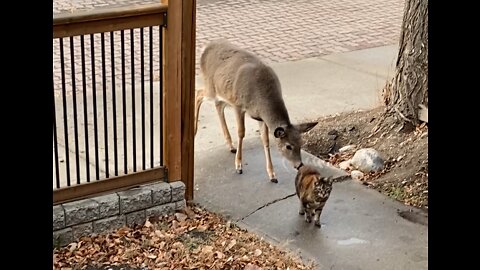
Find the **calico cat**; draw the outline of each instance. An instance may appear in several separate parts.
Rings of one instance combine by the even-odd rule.
[[[314,224],[319,227],[321,227],[320,218],[323,208],[330,195],[332,189],[333,181],[333,177],[322,177],[319,172],[315,167],[308,165],[301,165],[297,173],[295,180],[296,193],[300,201],[300,206],[299,215],[305,215],[305,221],[310,223],[313,215],[314,215]]]

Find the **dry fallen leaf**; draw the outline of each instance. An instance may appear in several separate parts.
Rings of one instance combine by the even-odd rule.
[[[231,249],[236,243],[236,240],[234,239],[230,241],[230,242],[225,249],[225,251],[227,251]]]
[[[208,254],[213,252],[213,247],[211,246],[204,246],[202,249],[202,253],[204,253]]]
[[[156,236],[160,238],[164,238],[165,236],[160,230],[156,230],[155,233]]]
[[[179,227],[179,223],[175,220],[173,220],[172,223],[172,227],[173,229],[177,229]]]
[[[185,213],[188,217],[189,218],[193,220],[194,219],[200,218],[200,216],[195,214],[195,212],[191,209],[188,207],[187,207],[183,209],[183,213],[184,211]]]
[[[186,220],[188,216],[182,213],[175,213],[175,215],[176,219],[180,222],[182,222]]]
[[[73,242],[74,243],[69,244],[69,251],[71,252],[75,251],[75,250],[77,247],[77,243]]]
[[[219,251],[218,251],[215,253],[218,259],[223,259],[225,257],[224,253],[223,253]]]
[[[172,248],[178,249],[179,248],[183,248],[183,244],[180,242],[175,242],[174,244],[173,242]]]
[[[207,230],[208,229],[208,225],[199,225],[201,226],[197,226],[197,231],[203,232]]]
[[[201,249],[202,248],[198,247],[192,250],[193,255],[194,254],[196,254],[200,253]]]
[[[244,267],[244,270],[262,270],[262,268],[256,265],[249,263]]]
[[[151,254],[147,255],[147,258],[152,259],[156,259],[157,257],[157,255]]]
[[[241,261],[248,262],[246,261],[250,261],[250,258],[246,255],[244,255],[241,259]]]
[[[144,225],[144,226],[148,228],[152,226],[151,222],[147,219]]]

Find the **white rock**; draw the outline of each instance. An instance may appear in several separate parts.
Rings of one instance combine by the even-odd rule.
[[[351,178],[355,180],[362,180],[364,176],[364,175],[361,171],[355,170],[354,169],[351,173]]]
[[[339,168],[343,169],[341,170],[346,170],[351,167],[351,160],[349,159],[350,160],[343,161],[339,163]]]
[[[376,150],[372,148],[363,148],[356,152],[351,160],[351,165],[355,168],[363,172],[367,172],[378,171],[382,170],[384,166],[384,160]]]
[[[356,148],[356,145],[347,145],[343,147],[342,147],[338,150],[340,153],[345,152],[352,150]]]

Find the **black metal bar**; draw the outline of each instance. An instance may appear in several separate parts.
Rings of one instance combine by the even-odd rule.
[[[94,47],[95,49],[94,38],[94,34],[90,34],[90,40],[91,54],[92,84],[93,109],[94,131],[94,138],[95,160],[95,166],[96,180],[100,180],[99,169],[99,163],[98,140],[98,128],[97,113],[96,84],[95,61],[95,52]]]
[[[160,132],[159,136],[160,138],[159,142],[160,146],[159,161],[161,166],[163,166],[163,146],[164,148],[163,141],[163,61],[162,63],[163,55],[163,50],[162,45],[163,43],[162,26],[159,26],[159,99],[160,105],[159,103],[160,113],[159,123]]]
[[[153,28],[151,25],[149,28],[150,33],[149,36],[149,49],[150,49],[149,53],[150,75],[150,147],[151,145],[150,154],[151,152],[150,159],[150,168],[154,168],[154,136],[153,115],[154,114],[153,107],[153,55]]]
[[[135,106],[135,75],[134,77],[135,72],[135,68],[134,61],[135,57],[134,44],[134,29],[130,29],[130,38],[131,60],[131,79],[132,87],[131,91],[132,99],[132,138],[133,146],[132,144],[133,166],[133,171],[135,172],[137,171],[136,166],[136,127]]]
[[[128,167],[127,142],[127,127],[126,106],[126,89],[125,82],[126,84],[125,73],[125,45],[124,34],[124,30],[121,30],[121,47],[122,69],[122,93],[123,115],[123,126],[124,148],[124,173],[127,174],[128,172]]]
[[[74,38],[70,36],[70,53],[71,67],[72,89],[73,106],[74,134],[75,156],[75,157],[77,184],[80,184],[80,164],[79,160],[80,152],[79,154],[78,131],[77,106],[76,93],[76,91],[75,70],[74,43]]]
[[[146,145],[145,140],[145,79],[144,75],[145,71],[144,66],[144,28],[140,28],[140,51],[141,57],[140,55],[141,61],[141,107],[142,121],[141,125],[142,135],[142,169],[145,170],[146,168],[146,148],[145,150]]]
[[[58,150],[57,130],[56,121],[56,114],[55,99],[55,95],[53,95],[53,125],[54,145],[54,154],[55,168],[56,184],[56,188],[60,188],[60,182],[59,169]],[[52,91],[54,91],[55,90],[53,78],[52,79]]]
[[[86,163],[86,178],[87,182],[90,182],[90,169],[89,150],[88,127],[88,122],[87,99],[87,93],[86,95],[87,89],[86,81],[85,60],[85,52],[84,35],[80,35],[81,41],[81,54],[82,70],[82,74],[83,96],[83,102],[84,118],[84,122],[85,144],[85,155]]]
[[[117,130],[116,108],[116,92],[115,83],[115,63],[114,36],[114,32],[110,32],[110,36],[111,58],[111,69],[112,85],[111,83],[112,89],[112,100],[113,122],[113,134],[114,146],[113,144],[114,150],[114,175],[118,177],[118,163]]]
[[[101,48],[102,70],[102,77],[103,95],[103,99],[104,121],[104,132],[105,154],[105,177],[108,178],[109,176],[109,167],[108,144],[108,126],[107,103],[107,91],[106,93],[107,87],[106,75],[105,50],[105,38],[104,33],[101,33]]]
[[[70,186],[70,172],[69,153],[68,132],[67,111],[66,89],[65,76],[64,50],[63,45],[63,38],[60,38],[60,49],[61,67],[62,89],[63,112],[64,128],[65,150],[66,158],[65,156],[66,168],[67,182],[67,186]]]

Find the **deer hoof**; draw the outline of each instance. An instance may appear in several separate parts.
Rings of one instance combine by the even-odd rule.
[[[275,178],[269,180],[274,183],[278,183],[278,180]]]
[[[231,153],[235,153],[238,151],[234,148],[231,148],[230,151]]]
[[[316,220],[315,225],[316,227],[321,228],[321,224],[318,220],[318,223]]]
[[[242,174],[243,172],[243,170],[242,169],[238,169],[236,170],[237,174]]]

